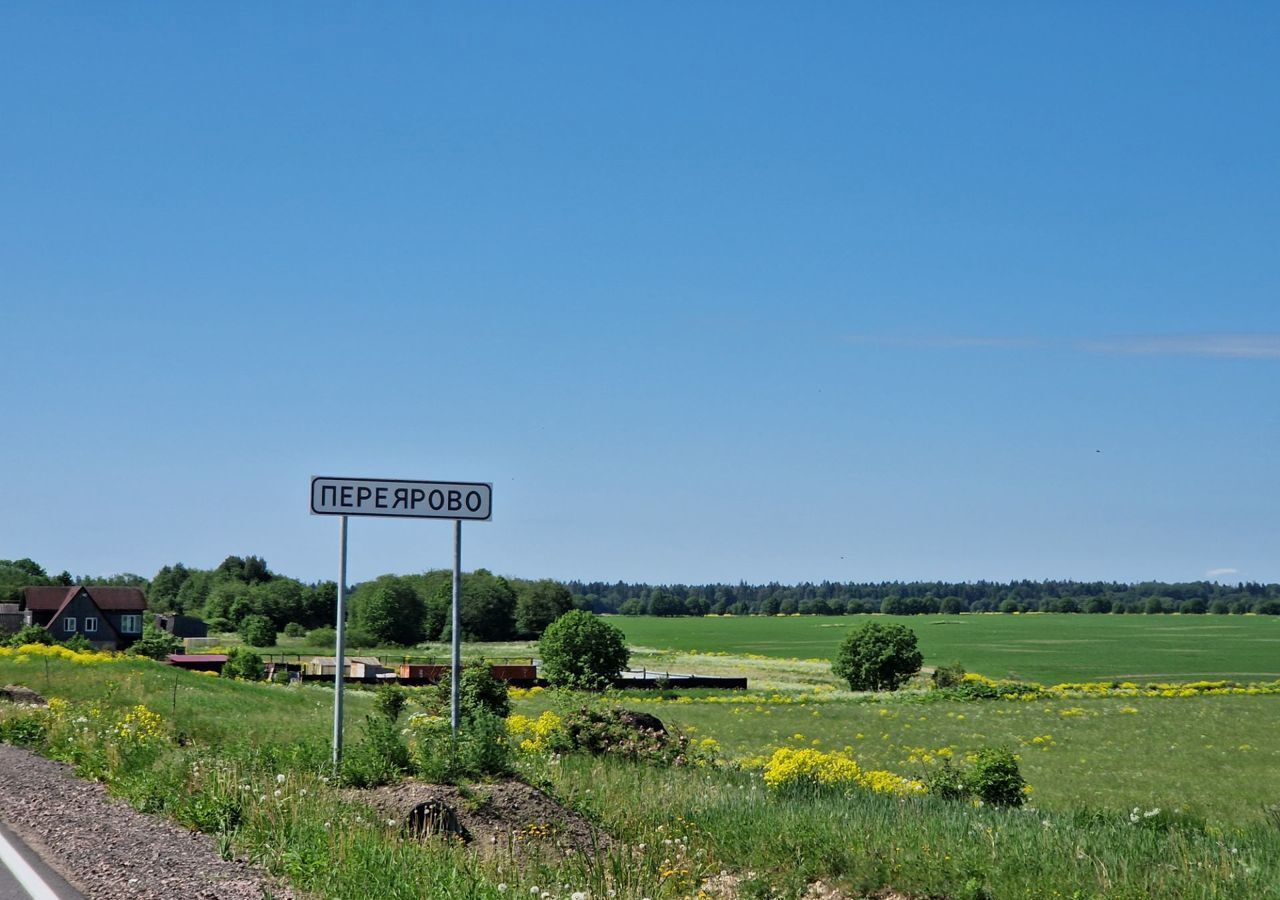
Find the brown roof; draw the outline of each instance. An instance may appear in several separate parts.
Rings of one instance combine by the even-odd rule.
[[[98,608],[105,612],[138,612],[146,610],[146,601],[141,589],[130,587],[106,586],[84,586]],[[26,609],[42,611],[49,610],[57,610],[70,598],[78,592],[80,586],[65,587],[61,586],[42,586],[38,587],[25,587],[24,592]]]

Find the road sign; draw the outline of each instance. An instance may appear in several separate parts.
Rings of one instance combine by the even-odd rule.
[[[313,515],[340,515],[340,548],[337,596],[335,652],[335,697],[333,743],[333,762],[336,772],[341,762],[343,730],[343,697],[348,516],[454,519],[454,556],[451,613],[451,728],[456,738],[460,724],[460,694],[461,666],[460,657],[461,533],[462,520],[486,521],[491,519],[491,483],[448,482],[312,476],[310,506]]]
[[[491,483],[477,483],[326,477],[314,476],[311,481],[311,513],[319,515],[366,516],[488,521],[491,517]]]

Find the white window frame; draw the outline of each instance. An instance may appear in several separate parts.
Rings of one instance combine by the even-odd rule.
[[[86,616],[84,619],[83,630],[87,633],[96,632],[98,629],[98,617]]]
[[[121,623],[120,632],[127,634],[134,634],[141,633],[142,629],[142,616],[139,614],[125,614],[121,616]]]
[[[77,629],[77,619],[73,616],[68,616],[63,618],[62,623],[63,632],[69,632],[74,633]]]

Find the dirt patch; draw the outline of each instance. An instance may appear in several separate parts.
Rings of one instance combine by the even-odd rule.
[[[459,787],[408,781],[371,790],[344,792],[348,800],[366,803],[387,818],[403,823],[406,829],[427,838],[433,835],[464,841],[482,855],[508,856],[520,860],[532,857],[559,858],[575,854],[593,854],[614,845],[609,835],[578,814],[567,809],[539,789],[520,782],[508,781]]]

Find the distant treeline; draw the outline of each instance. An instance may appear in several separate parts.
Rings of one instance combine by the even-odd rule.
[[[567,585],[577,606],[601,613],[667,616],[719,614],[746,615],[810,614],[834,615],[876,612],[902,615],[974,612],[1157,613],[1280,614],[1280,584],[1241,583],[1233,586],[1206,581],[1179,583],[1151,582],[1135,583],[1020,580],[1009,582],[896,582],[862,583],[835,582],[751,585],[747,584],[661,585],[570,581]]]
[[[181,563],[163,566],[151,580],[134,574],[76,578],[65,572],[51,576],[34,560],[0,560],[0,602],[17,602],[25,586],[86,584],[137,586],[145,591],[151,612],[184,614],[204,619],[211,632],[238,631],[249,642],[261,647],[274,644],[280,631],[297,637],[312,631],[316,643],[331,643],[336,620],[337,586],[332,580],[308,584],[271,571],[263,557],[230,555],[214,569],[191,568]],[[386,575],[352,587],[347,606],[347,640],[351,646],[406,645],[446,640],[451,632],[452,572],[439,570],[413,575]],[[574,606],[566,586],[551,580],[508,579],[480,569],[463,574],[459,621],[466,640],[501,641],[538,637],[547,624]]]
[[[1146,582],[1134,584],[1065,581],[844,583],[660,585],[504,578],[481,569],[463,575],[460,624],[467,640],[498,641],[537,637],[549,622],[572,607],[607,614],[671,616],[734,615],[838,615],[877,612],[902,615],[971,612],[1159,613],[1280,614],[1280,584],[1244,583],[1229,585],[1206,581],[1180,583]],[[50,575],[32,559],[0,560],[0,602],[19,600],[23,586],[47,584],[129,585],[145,589],[151,611],[183,613],[204,619],[212,631],[240,631],[255,643],[273,642],[277,631],[296,635],[335,624],[337,587],[333,580],[309,584],[271,571],[263,557],[230,555],[214,569],[191,568],[179,563],[164,566],[150,579],[132,573],[105,577]],[[352,588],[347,619],[353,645],[379,643],[414,644],[446,639],[450,631],[451,573],[439,570],[413,575],[385,575]]]

